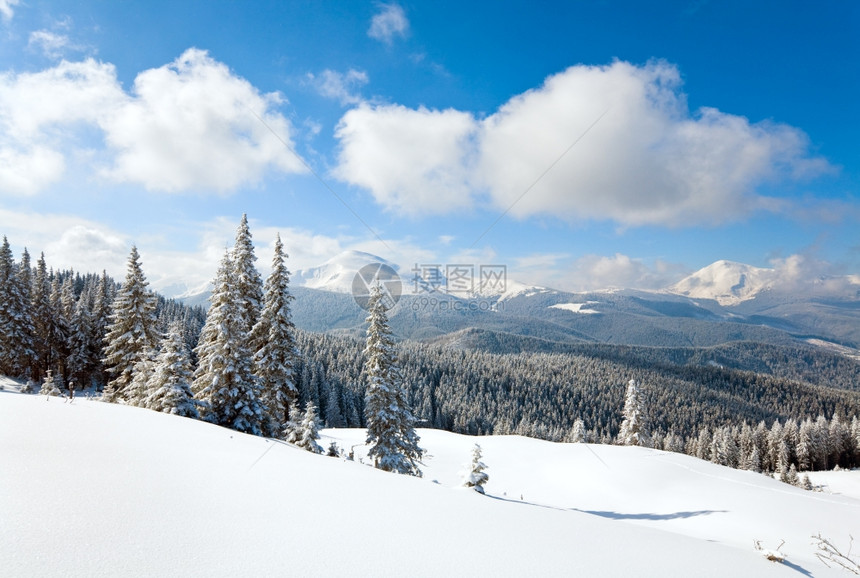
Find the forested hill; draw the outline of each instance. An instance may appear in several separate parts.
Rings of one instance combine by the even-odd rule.
[[[860,361],[822,348],[796,344],[780,345],[749,341],[736,341],[710,347],[652,347],[585,342],[565,343],[538,338],[474,328],[460,331],[432,340],[433,344],[469,350],[479,350],[491,353],[546,353],[569,354],[595,357],[628,365],[632,368],[647,368],[657,365],[712,366],[759,373],[839,389],[860,390]]]
[[[656,349],[607,347],[594,349],[602,355],[584,351],[499,353],[409,341],[399,343],[402,370],[415,414],[429,426],[468,434],[513,433],[553,440],[566,439],[578,417],[596,438],[607,440],[618,432],[626,382],[633,377],[643,385],[653,431],[686,436],[695,435],[699,428],[807,417],[860,414],[860,393],[782,377],[709,364],[697,365],[695,349],[685,353],[692,365],[648,360],[646,353],[658,357],[666,353]],[[363,413],[363,388],[359,376],[363,361],[363,341],[349,337],[300,332],[298,341],[304,358],[298,372],[303,398],[320,402],[323,415],[350,425]],[[793,373],[811,372],[818,358],[813,356],[811,366],[796,365]],[[729,345],[720,351],[749,348],[748,344]],[[858,371],[848,360],[848,373]],[[668,352],[683,357],[684,351]]]

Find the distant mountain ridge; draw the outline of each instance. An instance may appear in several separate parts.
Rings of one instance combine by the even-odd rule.
[[[500,290],[465,294],[434,291],[428,282],[415,287],[414,272],[400,272],[404,292],[399,303],[390,313],[392,329],[399,339],[429,340],[469,328],[517,335],[537,337],[559,343],[588,342],[622,345],[670,347],[710,347],[729,342],[744,341],[782,345],[800,342],[844,347],[849,351],[860,350],[860,277],[834,276],[803,280],[788,278],[782,271],[719,260],[660,292],[626,289],[575,293],[524,284],[509,278]],[[292,275],[293,315],[298,327],[311,331],[363,335],[366,312],[359,308],[351,294],[353,277],[362,266],[381,262],[397,270],[397,265],[368,252],[349,251],[336,256],[320,266],[297,271]],[[183,301],[190,304],[205,304],[207,292],[184,296]],[[445,281],[441,271],[436,272],[437,281]]]

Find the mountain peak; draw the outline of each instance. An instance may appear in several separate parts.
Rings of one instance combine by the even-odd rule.
[[[703,299],[712,299],[723,305],[731,305],[754,298],[762,292],[772,289],[776,275],[776,270],[768,268],[760,268],[726,260],[719,260],[685,278],[668,288],[668,292],[692,298]]]
[[[397,265],[383,258],[373,254],[356,250],[347,250],[331,258],[320,266],[297,270],[293,277],[295,285],[341,293],[350,293],[352,289],[352,283],[356,273],[364,266],[374,263],[381,263],[389,266],[396,271],[398,269]]]

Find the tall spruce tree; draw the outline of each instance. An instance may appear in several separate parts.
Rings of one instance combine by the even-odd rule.
[[[205,420],[243,432],[261,436],[265,407],[260,398],[258,381],[253,372],[252,358],[248,348],[248,339],[233,266],[229,253],[225,253],[218,271],[211,296],[209,313],[195,350],[198,358],[198,365],[192,386],[195,395],[203,404],[201,415]]]
[[[142,360],[145,354],[157,345],[156,326],[156,296],[147,289],[147,282],[142,269],[137,248],[133,245],[128,261],[126,278],[115,297],[105,339],[104,362],[113,378],[105,386],[105,398],[111,401],[126,400],[126,391],[131,384],[135,365]]]
[[[422,476],[418,464],[424,452],[418,445],[419,438],[414,428],[414,418],[408,406],[383,299],[384,295],[380,285],[376,284],[372,287],[368,305],[369,314],[367,318],[368,325],[366,342],[364,373],[367,384],[365,415],[367,424],[367,442],[371,447],[368,454],[377,469],[418,476]]]
[[[33,317],[35,354],[33,358],[32,378],[39,382],[48,370],[53,370],[55,361],[54,337],[56,316],[51,305],[51,283],[43,252],[38,259],[31,292],[31,308]]]
[[[295,328],[291,316],[290,304],[293,298],[289,291],[290,271],[285,267],[283,245],[278,234],[276,241],[271,273],[265,283],[264,305],[259,320],[253,327],[250,338],[254,352],[255,373],[259,380],[263,401],[268,410],[264,428],[267,435],[274,437],[284,430],[289,419],[290,409],[297,401],[298,391],[294,378],[294,367],[298,352],[295,337]]]
[[[4,235],[2,245],[0,245],[0,374],[23,376],[33,354],[32,337],[32,325],[29,315],[29,260],[26,264],[27,271],[26,282],[22,280],[19,267],[15,264],[7,238]]]
[[[89,308],[88,295],[84,292],[76,304],[70,326],[71,332],[69,343],[70,349],[67,364],[70,379],[74,380],[83,388],[90,384],[92,374],[96,365],[96,360],[94,356],[93,339],[92,316]]]
[[[18,365],[16,373],[22,376],[28,373],[31,379],[35,378],[33,371],[37,368],[36,357],[35,330],[32,306],[32,272],[30,254],[25,247],[23,251],[21,261],[17,269],[17,275],[20,303],[18,308],[21,312],[20,325],[21,332],[17,346],[18,350]]]
[[[632,378],[628,383],[625,398],[625,403],[623,411],[623,420],[618,437],[619,444],[628,445],[650,446],[650,441],[646,425],[644,401],[638,383]]]
[[[294,443],[298,446],[313,453],[319,454],[323,453],[323,449],[317,442],[320,436],[318,432],[319,426],[316,407],[313,403],[309,403],[305,411],[300,427],[300,433]]]
[[[145,407],[158,411],[186,417],[198,418],[198,402],[194,399],[191,388],[192,372],[183,336],[183,326],[181,322],[175,321],[170,325],[168,332],[160,344],[160,351],[156,359],[153,374],[150,378],[148,385],[149,396],[144,400]]]
[[[237,229],[234,247],[232,253],[232,260],[236,290],[236,295],[240,309],[240,317],[243,325],[242,329],[245,333],[249,333],[258,321],[260,316],[263,299],[263,282],[255,266],[256,258],[246,214],[243,214],[240,224]]]

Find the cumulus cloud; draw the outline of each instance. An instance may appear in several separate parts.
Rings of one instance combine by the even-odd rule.
[[[0,221],[3,225],[2,234],[7,236],[10,243],[21,251],[27,247],[34,261],[41,252],[45,253],[48,264],[56,269],[74,269],[80,272],[100,272],[104,269],[114,277],[124,274],[126,259],[131,246],[127,238],[106,225],[76,216],[41,212],[22,212],[0,208]]]
[[[14,12],[13,7],[19,5],[19,0],[0,0],[0,17],[5,23],[12,19]]]
[[[378,202],[401,213],[415,215],[431,213],[443,214],[471,205],[469,184],[470,176],[469,164],[472,155],[475,120],[470,114],[450,109],[442,111],[420,108],[416,110],[396,105],[374,106],[363,104],[345,113],[336,130],[336,136],[340,141],[339,164],[335,171],[336,178],[367,188]]]
[[[361,88],[369,82],[368,75],[363,71],[351,69],[344,73],[327,69],[318,75],[309,73],[307,77],[310,84],[324,97],[339,101],[343,105],[352,105],[360,103],[362,99],[360,93]]]
[[[0,191],[15,194],[33,194],[61,178],[65,164],[64,151],[75,150],[79,133],[97,129],[104,139],[106,163],[99,175],[114,181],[140,184],[148,189],[167,192],[200,191],[230,192],[241,186],[259,181],[267,170],[291,173],[306,171],[301,161],[291,152],[293,128],[287,119],[273,109],[283,102],[277,93],[264,94],[201,50],[190,49],[170,64],[138,74],[130,94],[121,89],[114,66],[90,58],[80,62],[63,61],[51,68],[36,73],[0,74]]]
[[[773,269],[773,287],[775,291],[789,293],[803,293],[822,297],[831,296],[860,295],[860,275],[845,275],[842,268],[829,262],[808,254],[796,254],[783,258],[777,258],[770,261]]]
[[[63,61],[53,68],[34,73],[0,74],[0,192],[15,194],[33,194],[59,180],[65,169],[65,155],[61,152],[72,137],[74,129],[82,125],[97,125],[102,116],[110,113],[124,97],[113,66],[89,59],[75,63]]]
[[[368,31],[368,36],[377,40],[390,44],[396,36],[402,38],[407,35],[409,27],[409,22],[402,7],[397,4],[379,4],[379,12],[373,16],[370,27]]]
[[[278,94],[261,94],[247,81],[232,74],[227,66],[212,59],[205,51],[190,49],[171,64],[140,73],[134,83],[133,96],[103,122],[107,144],[117,152],[115,165],[104,173],[115,180],[139,183],[152,190],[175,192],[193,189],[209,189],[223,192],[230,191],[245,183],[258,181],[270,167],[285,172],[302,172],[305,167],[271,132],[289,141],[291,126],[282,115],[267,112],[270,107],[281,103]]]
[[[378,146],[365,151],[363,172],[399,173],[397,188],[384,179],[359,178],[351,164],[353,143],[382,141],[391,113],[417,121],[398,127],[398,142],[420,142],[426,155],[437,159],[432,172],[450,177],[446,182],[457,188],[458,209],[477,203],[485,192],[494,208],[521,218],[544,214],[570,219],[610,220],[629,226],[653,224],[677,226],[728,222],[758,210],[783,210],[781,201],[758,194],[756,189],[766,182],[810,177],[831,169],[825,160],[810,155],[808,137],[796,128],[772,122],[750,123],[746,118],[707,108],[689,112],[677,68],[662,61],[640,66],[617,62],[606,66],[575,66],[548,78],[543,85],[511,99],[483,121],[459,111],[409,110],[398,106],[360,107],[344,115],[338,132],[344,151],[338,173],[343,179],[369,189],[377,201],[395,210],[416,213],[427,210],[440,212],[426,192],[428,167],[410,165],[412,151]],[[435,140],[422,142],[423,126],[444,115],[460,122],[435,126]]]

